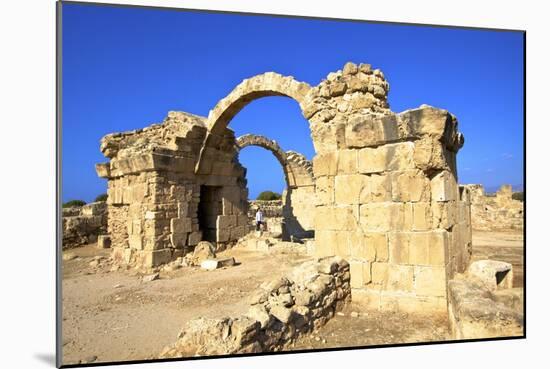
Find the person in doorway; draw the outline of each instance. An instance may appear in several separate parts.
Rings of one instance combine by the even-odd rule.
[[[256,226],[256,231],[260,231],[261,228],[264,223],[264,216],[262,211],[261,208],[258,208],[258,209],[255,216]]]

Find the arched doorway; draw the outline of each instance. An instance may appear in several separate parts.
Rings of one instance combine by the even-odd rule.
[[[315,186],[312,165],[310,161],[306,159],[304,155],[293,151],[283,151],[277,142],[266,137],[258,135],[248,134],[236,138],[236,144],[238,152],[243,149],[250,146],[255,146],[263,148],[271,152],[281,165],[285,178],[286,188],[283,193],[282,206],[283,229],[282,233],[284,239],[296,238],[313,237],[314,231],[313,218]]]

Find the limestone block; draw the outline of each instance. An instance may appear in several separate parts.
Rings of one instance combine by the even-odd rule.
[[[110,163],[99,163],[95,165],[96,172],[99,177],[104,178],[109,178],[110,176]]]
[[[451,123],[449,113],[445,110],[425,105],[419,108],[409,110],[400,114],[402,116],[407,115],[409,119],[411,128],[414,133],[419,136],[426,136],[443,137],[447,125]]]
[[[201,261],[200,265],[202,269],[209,270],[209,271],[214,270],[220,268],[234,266],[235,264],[235,260],[232,256],[228,258],[218,259],[206,259],[202,261]]]
[[[387,234],[380,233],[378,234],[367,234],[367,245],[374,245],[376,252],[376,261],[383,262],[387,262],[389,258],[389,253],[388,238]]]
[[[189,202],[187,201],[181,201],[183,202],[178,202],[178,218],[181,218],[192,217],[191,207]]]
[[[323,230],[319,229],[319,230],[315,232],[315,255],[319,257],[329,256],[336,255],[336,231],[331,231]]]
[[[431,229],[432,223],[432,215],[430,203],[424,202],[419,202],[412,204],[413,219],[412,226],[413,231],[423,231]]]
[[[355,230],[357,223],[354,213],[353,208],[349,206],[342,207],[328,206],[317,207],[315,215],[315,229],[322,230]]]
[[[450,236],[448,231],[444,230],[435,230],[430,232],[429,253],[429,265],[436,266],[441,266],[446,265],[449,261]]]
[[[238,215],[237,218],[237,226],[244,226],[244,227],[248,226],[248,216],[244,214],[242,215]]]
[[[380,308],[381,294],[379,290],[374,290],[363,288],[352,288],[351,293],[352,301],[359,304],[364,307],[368,310],[379,310]]]
[[[230,240],[237,240],[242,237],[246,235],[247,231],[247,227],[245,226],[239,226],[235,227],[232,227],[230,230]],[[271,233],[274,233],[272,229]]]
[[[456,180],[452,174],[448,171],[442,171],[434,176],[431,181],[431,187],[432,201],[442,202],[456,200],[457,196],[458,189],[456,184]]]
[[[379,202],[381,203],[371,203],[360,206],[360,220],[361,226],[364,232],[386,232],[392,230],[406,231],[412,229],[412,206],[409,202],[405,204],[399,203]]]
[[[178,234],[188,233],[192,231],[192,218],[187,217],[185,218],[174,218],[170,219],[170,232],[173,233],[180,233]]]
[[[350,242],[349,238],[350,238],[350,231],[334,231],[334,238],[335,246],[334,244],[335,255],[337,255],[346,258],[351,255]]]
[[[155,266],[163,264],[170,262],[172,257],[172,253],[170,249],[159,249],[161,250],[146,251],[142,251],[143,255],[143,264],[149,266]]]
[[[222,213],[225,215],[229,215],[233,214],[233,204],[226,198],[222,198]]]
[[[173,248],[184,248],[182,247],[186,246],[188,233],[171,233],[170,236],[170,242]]]
[[[447,293],[446,289],[447,287],[447,281],[446,270],[444,266],[436,267],[415,266],[414,270],[415,290],[417,295],[426,296],[433,296],[446,297]]]
[[[188,237],[188,245],[193,246],[199,243],[202,239],[202,233],[201,231],[197,231],[195,232],[191,232]]]
[[[217,228],[216,231],[216,238],[217,242],[226,242],[230,240],[230,229],[225,229]]]
[[[351,277],[350,282],[350,286],[353,288],[360,288],[367,284],[371,282],[371,266],[370,262],[366,261],[361,261],[351,260],[350,263],[350,273]]]
[[[361,148],[371,146],[378,145],[397,139],[397,127],[393,127],[391,122],[385,119],[392,119],[388,117],[381,118],[368,115],[360,114],[351,117],[345,127],[345,142],[347,147],[352,148]],[[373,95],[369,94],[354,93],[350,99],[350,105],[353,110],[366,109],[370,108],[378,102]]]
[[[353,174],[357,173],[357,150],[341,150],[338,154],[338,158],[337,173],[340,174]]]
[[[397,232],[392,232],[388,234],[389,256],[389,261],[394,264],[409,264],[409,246],[410,242],[411,234],[407,233]]]
[[[330,205],[334,203],[334,185],[335,177],[331,176],[324,176],[316,179],[316,205]]]
[[[137,250],[142,250],[143,248],[142,236],[139,234],[132,234],[134,235],[129,235],[128,240],[128,241],[130,248]]]
[[[260,323],[260,327],[261,329],[265,329],[268,325],[271,319],[270,315],[267,312],[264,306],[259,304],[257,304],[250,307],[246,314],[248,317]]]
[[[350,248],[351,256],[355,258],[365,260],[374,261],[376,257],[376,247],[370,238],[369,235],[363,233],[363,232],[359,230],[354,232],[349,232],[350,238]]]
[[[387,311],[394,311],[398,312],[422,314],[432,316],[435,314],[447,314],[447,299],[442,297],[422,296],[417,296],[413,294],[408,294],[400,292],[388,291],[382,291],[380,295],[380,310]]]
[[[414,145],[412,142],[404,142],[402,143],[390,144],[383,146],[386,150],[386,166],[387,170],[394,171],[402,171],[415,168],[413,157]]]
[[[409,202],[428,201],[430,192],[430,182],[424,174],[424,173],[418,170],[412,170],[414,171],[406,170],[408,171],[393,173],[392,178],[392,183],[391,187],[392,191],[392,197],[393,201]]]
[[[431,210],[432,216],[432,224],[434,228],[438,228],[447,229],[451,227],[457,223],[457,209],[456,204],[453,200],[448,202],[432,202]]]
[[[414,267],[406,265],[400,265],[388,264],[388,278],[386,284],[386,290],[397,291],[412,292],[414,288]]]
[[[313,169],[315,177],[317,177],[329,175],[333,176],[337,174],[338,156],[338,152],[329,152],[322,154],[317,154],[313,159]]]
[[[513,280],[513,271],[512,264],[501,261],[491,260],[480,260],[471,263],[467,270],[467,274],[469,278],[479,281],[488,289],[492,291],[499,289],[507,289],[512,288]]]
[[[232,174],[234,167],[233,169],[233,164],[230,162],[224,162],[216,160],[212,164],[212,172],[210,172],[214,175],[225,176],[229,176]]]
[[[360,195],[367,188],[368,190],[368,177],[364,175],[356,174],[350,175],[339,175],[335,177],[335,202],[338,204],[346,204],[351,205],[359,203]]]
[[[385,147],[379,147],[377,148],[366,148],[359,150],[358,154],[358,169],[360,173],[370,174],[373,173],[380,173],[386,171],[386,158],[387,152]]]
[[[217,221],[216,226],[217,228],[222,229],[234,227],[237,225],[237,219],[236,215],[221,215],[217,217]]]
[[[430,248],[430,239],[433,234],[424,232],[420,233],[414,232],[408,235],[409,239],[409,247],[407,264],[409,263],[415,265],[430,265],[430,258],[429,254]]]
[[[389,268],[389,264],[385,262],[375,262],[371,264],[372,280],[372,282],[376,284],[384,284],[388,279]]]
[[[370,202],[380,202],[391,201],[392,191],[392,183],[390,175],[384,175],[372,174],[367,177],[367,184],[363,186],[359,198],[359,203],[363,204]]]

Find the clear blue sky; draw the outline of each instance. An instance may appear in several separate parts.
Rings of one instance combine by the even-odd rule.
[[[389,102],[393,111],[399,112],[425,103],[448,110],[457,116],[467,142],[457,157],[460,183],[481,183],[490,188],[506,183],[523,186],[523,35],[519,33],[350,22],[195,12],[72,4],[64,3],[63,8],[63,94],[62,159],[63,201],[74,199],[93,200],[97,194],[106,192],[106,181],[96,176],[94,165],[107,159],[99,152],[99,141],[104,134],[140,128],[162,121],[169,110],[180,110],[205,116],[211,108],[245,78],[268,71],[274,71],[315,85],[330,72],[340,69],[348,61],[369,63],[383,70],[390,84]],[[307,122],[302,116],[296,101],[281,97],[267,97],[253,102],[237,115],[230,125],[237,135],[248,133],[262,134],[278,141],[283,149],[301,152],[311,159],[314,154]],[[260,148],[248,147],[241,152],[240,161],[247,167],[250,198],[263,190],[283,191],[284,187],[283,171],[272,154]]]

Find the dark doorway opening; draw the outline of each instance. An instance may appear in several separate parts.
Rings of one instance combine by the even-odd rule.
[[[202,231],[203,236],[203,240],[209,241],[215,243],[217,240],[217,217],[222,214],[222,207],[221,186],[209,186],[203,185],[200,189],[200,198],[198,210],[199,227]]]

